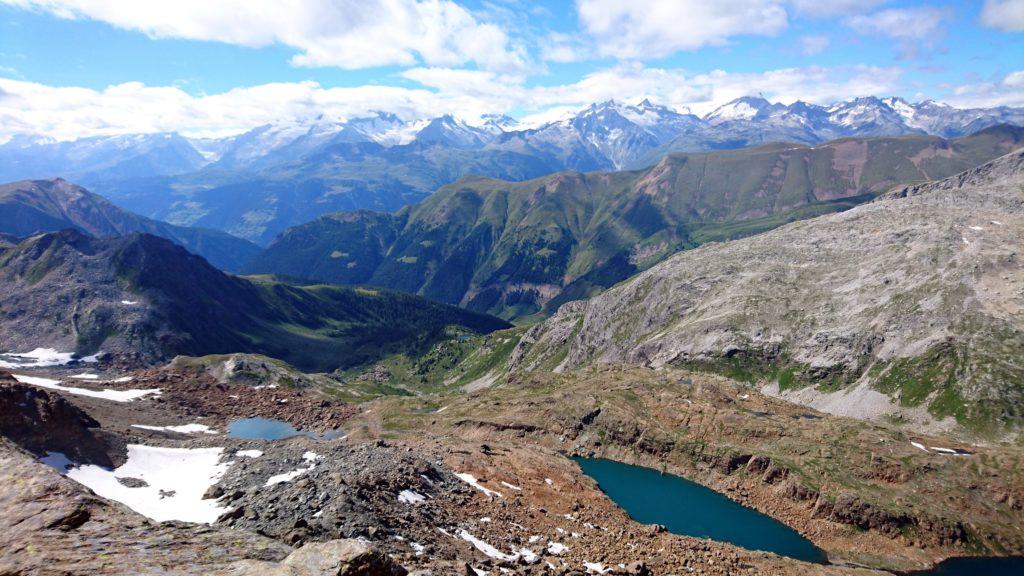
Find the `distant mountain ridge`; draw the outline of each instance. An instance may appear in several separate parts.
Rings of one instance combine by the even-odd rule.
[[[63,177],[78,181],[134,212],[180,225],[216,228],[264,245],[285,229],[337,210],[369,209],[391,211],[421,200],[438,188],[469,174],[521,181],[566,169],[582,171],[636,169],[652,165],[668,153],[731,149],[774,142],[816,144],[836,138],[925,134],[953,138],[1001,123],[1024,125],[1024,108],[958,109],[931,101],[910,103],[902,99],[866,97],[826,106],[797,102],[785,106],[759,97],[743,97],[700,117],[645,101],[632,105],[611,101],[590,106],[571,117],[530,128],[517,127],[511,118],[491,115],[470,123],[450,115],[431,119],[406,120],[388,112],[342,121],[324,117],[266,125],[226,139],[188,139],[176,134],[162,134],[88,138],[73,142],[55,142],[35,137],[18,137],[0,146],[0,180]]]
[[[16,237],[23,237],[42,232],[52,232],[70,228],[80,230],[97,237],[110,237],[142,232],[166,238],[205,258],[220,269],[237,272],[259,252],[259,246],[221,231],[177,226],[139,216],[118,207],[105,199],[63,179],[14,182],[0,185],[0,233]]]
[[[817,146],[778,144],[736,150],[670,155],[646,170],[590,173],[562,172],[521,183],[471,176],[443,188],[424,201],[391,214],[366,211],[334,213],[286,231],[246,269],[253,273],[271,273],[343,284],[373,284],[409,292],[511,319],[553,309],[568,300],[591,296],[682,249],[757,233],[796,220],[850,208],[902,183],[920,182],[947,176],[988,161],[1024,144],[1024,128],[999,126],[954,140],[922,135],[864,139],[842,139]]]
[[[29,237],[13,247],[0,248],[0,351],[21,351],[50,348],[87,355],[102,351],[142,364],[165,361],[179,355],[250,352],[274,356],[309,371],[328,371],[373,362],[390,353],[425,351],[437,340],[447,338],[450,326],[466,332],[488,332],[509,326],[500,320],[405,294],[382,290],[321,285],[305,286],[268,279],[250,279],[225,274],[169,240],[146,234],[106,238],[91,237],[73,229]]]

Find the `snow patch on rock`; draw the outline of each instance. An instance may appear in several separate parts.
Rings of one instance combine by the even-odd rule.
[[[16,374],[12,376],[20,382],[71,394],[119,402],[128,402],[151,395],[161,395],[161,389],[117,390],[106,389],[97,391],[83,388],[63,386],[60,381],[47,378]]]

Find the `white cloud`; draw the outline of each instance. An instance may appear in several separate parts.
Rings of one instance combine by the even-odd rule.
[[[677,51],[725,44],[731,37],[743,35],[775,35],[786,29],[788,23],[786,10],[778,0],[736,0],[729,2],[711,2],[703,0],[629,0],[576,0],[581,26],[593,38],[598,54],[624,59],[645,59],[665,56]]]
[[[409,118],[445,112],[444,101],[428,90],[369,85],[349,88],[324,88],[313,82],[277,83],[233,89],[219,94],[193,96],[176,87],[153,87],[134,82],[110,86],[102,90],[73,87],[53,87],[35,83],[0,78],[0,139],[19,133],[38,133],[61,139],[71,139],[82,136],[177,131],[190,135],[221,135],[241,132],[266,123],[308,118],[323,114],[328,117],[341,119],[376,109],[386,109]]]
[[[525,50],[514,45],[505,32],[496,25],[479,21],[471,12],[450,0],[308,0],[301,2],[268,0],[0,0],[9,5],[46,12],[65,19],[90,19],[104,22],[120,28],[142,32],[154,38],[173,38],[213,41],[252,47],[283,44],[301,51],[291,59],[296,66],[331,66],[354,69],[396,64],[408,66],[423,62],[430,65],[451,66],[474,62],[485,68],[497,70],[521,70],[527,66]]]
[[[1003,82],[1007,87],[1018,88],[1024,88],[1024,71],[1017,71],[1009,74],[1004,78]]]
[[[1005,31],[1012,31],[1017,32],[1024,31],[1024,0],[985,0],[979,19],[982,25]]]
[[[227,135],[268,123],[306,119],[321,115],[338,120],[361,116],[377,110],[391,111],[406,119],[433,117],[447,113],[469,119],[487,113],[516,111],[532,119],[561,117],[569,110],[610,99],[633,102],[646,98],[681,110],[690,109],[700,115],[729,100],[756,92],[785,103],[800,99],[820,104],[862,95],[886,95],[895,93],[903,71],[899,68],[855,67],[822,68],[818,67],[780,69],[756,73],[731,73],[719,70],[695,75],[679,69],[649,68],[632,62],[596,71],[572,83],[550,86],[529,86],[522,77],[486,71],[442,68],[413,68],[401,73],[404,78],[419,83],[422,87],[367,85],[355,87],[324,87],[315,82],[277,83],[237,88],[218,94],[192,95],[177,87],[154,87],[135,82],[114,85],[101,90],[76,87],[54,87],[31,82],[0,78],[0,142],[18,133],[42,134],[65,140],[83,136],[177,131],[192,136]]]
[[[1024,70],[1009,73],[1000,80],[956,87],[947,99],[953,105],[964,107],[1024,106]]]
[[[893,39],[897,44],[897,48],[903,57],[911,58],[916,57],[920,48],[931,48],[941,34],[940,26],[949,14],[947,10],[924,6],[919,7],[882,10],[871,14],[853,16],[844,20],[848,26],[861,34],[883,36]]]
[[[815,55],[824,51],[830,43],[830,39],[826,36],[818,35],[806,35],[800,37],[800,44],[802,53],[806,55]]]

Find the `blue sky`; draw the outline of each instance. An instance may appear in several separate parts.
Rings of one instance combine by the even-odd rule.
[[[867,95],[899,95],[911,100],[933,98],[961,106],[1024,105],[1024,1],[743,0],[729,1],[592,0],[533,2],[514,0],[310,0],[287,6],[279,0],[147,0],[0,0],[0,131],[42,133],[65,139],[83,135],[176,130],[194,134],[232,133],[276,119],[298,119],[319,113],[345,118],[382,108],[411,118],[451,112],[466,117],[498,111],[536,122],[608,97],[628,101],[644,98],[701,114],[738,96],[757,93],[785,102],[800,99],[821,103]]]

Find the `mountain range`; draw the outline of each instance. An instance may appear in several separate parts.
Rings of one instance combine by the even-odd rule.
[[[177,226],[139,216],[118,207],[102,197],[65,180],[59,178],[51,180],[21,181],[0,185],[0,233],[16,238],[24,237],[41,232],[51,232],[67,229],[76,229],[98,237],[122,236],[134,233],[147,233],[166,238],[205,258],[214,265],[227,271],[237,271],[256,256],[260,249],[257,245],[221,231]]]
[[[871,202],[847,211],[799,222],[747,239],[709,245],[675,255],[594,298],[561,306],[556,315],[527,332],[513,356],[516,368],[564,371],[597,364],[683,367],[720,373],[762,387],[763,392],[849,416],[880,418],[947,431],[961,428],[997,439],[1024,427],[1024,355],[1024,272],[1019,257],[1024,230],[1024,148],[1007,155],[944,180],[898,188]]]
[[[736,150],[668,155],[652,167],[643,170],[610,172],[562,172],[522,182],[468,176],[437,191],[424,201],[394,213],[360,211],[329,214],[285,232],[245,269],[251,273],[269,273],[335,283],[380,285],[511,319],[556,309],[564,301],[591,296],[683,249],[758,233],[798,219],[844,210],[871,199],[896,185],[946,177],[1009,152],[1024,143],[1024,128],[998,126],[952,140],[923,135],[837,140],[822,145],[774,144]]]
[[[1024,110],[1015,108],[959,109],[931,101],[911,103],[899,98],[861,98],[825,107],[801,102],[783,105],[758,97],[743,97],[700,117],[646,101],[631,105],[611,101],[591,106],[570,117],[527,129],[508,117],[490,116],[468,123],[452,116],[408,121],[387,112],[341,122],[326,117],[267,125],[228,138],[186,138],[176,133],[87,138],[71,142],[57,142],[36,136],[18,136],[0,146],[0,181],[62,177],[78,182],[133,212],[179,225],[219,229],[261,244],[269,244],[284,229],[336,210],[371,209],[388,212],[421,200],[438,188],[469,174],[520,181],[567,169],[582,171],[636,169],[652,165],[667,153],[731,149],[772,142],[815,144],[840,137],[926,134],[955,138],[1000,123],[1024,125]]]
[[[250,352],[271,355],[308,371],[327,371],[370,363],[397,350],[408,353],[429,349],[436,340],[451,338],[451,329],[465,333],[488,332],[509,326],[501,320],[409,295],[383,290],[283,283],[269,278],[244,278],[225,274],[171,241],[144,233],[99,239],[74,229],[33,236],[0,252],[0,350],[18,351],[45,348],[75,352],[83,356],[103,351],[125,361],[146,364],[168,360],[179,354],[197,356],[219,353]]]

